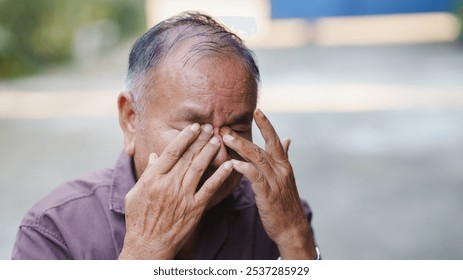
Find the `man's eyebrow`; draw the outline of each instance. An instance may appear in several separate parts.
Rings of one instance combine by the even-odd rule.
[[[200,123],[207,119],[209,115],[202,112],[191,110],[185,109],[187,110],[182,110],[176,114],[174,115],[174,119],[178,120],[182,120],[190,122],[196,122]],[[251,122],[253,118],[253,112],[247,112],[240,115],[234,117],[226,124],[229,125],[247,123]]]
[[[203,120],[208,116],[202,112],[199,112],[191,110],[185,109],[187,110],[181,110],[181,112],[175,114],[174,118],[178,120],[184,120],[194,122],[201,122],[201,120]]]

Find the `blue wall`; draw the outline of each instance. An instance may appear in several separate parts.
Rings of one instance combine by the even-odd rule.
[[[451,11],[455,10],[457,0],[271,0],[272,8],[272,18],[314,18],[330,16],[343,16],[362,15],[385,14],[410,13],[436,12],[441,11]]]

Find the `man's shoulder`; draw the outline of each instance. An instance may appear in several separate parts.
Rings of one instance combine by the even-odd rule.
[[[73,211],[85,207],[101,207],[101,204],[106,202],[103,200],[108,199],[110,190],[113,171],[110,167],[106,169],[98,170],[76,179],[65,182],[58,186],[32,206],[25,216],[21,224],[32,226],[41,223],[45,216],[54,215],[67,215],[69,211]]]
[[[122,243],[120,236],[123,228],[123,215],[114,215],[111,210],[110,199],[113,188],[114,169],[104,169],[62,184],[36,203],[25,215],[20,225],[13,253],[13,259],[112,259],[117,257],[117,250],[115,246]]]

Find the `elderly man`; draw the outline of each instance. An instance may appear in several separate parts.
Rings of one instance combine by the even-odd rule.
[[[300,201],[288,154],[289,139],[281,141],[266,116],[256,107],[259,77],[259,71],[251,52],[238,37],[207,15],[196,13],[185,13],[159,23],[137,40],[131,51],[127,79],[127,91],[120,94],[118,99],[119,119],[124,135],[125,151],[121,153],[114,167],[62,185],[35,205],[26,215],[20,227],[13,253],[13,259],[278,259],[318,259],[319,255],[310,225],[311,213],[306,203]],[[254,119],[265,141],[265,150],[252,143],[251,124]]]

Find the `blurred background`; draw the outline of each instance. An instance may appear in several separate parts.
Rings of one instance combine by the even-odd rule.
[[[281,136],[293,138],[290,155],[296,175],[300,194],[314,209],[313,225],[324,259],[463,259],[463,124],[463,46],[462,42],[463,0],[314,0],[310,1],[296,0],[195,0],[131,0],[44,0],[38,1],[0,0],[0,259],[10,258],[16,232],[23,215],[37,200],[61,183],[83,175],[95,169],[112,166],[122,148],[122,136],[117,120],[116,97],[123,88],[129,50],[136,38],[157,22],[183,10],[201,10],[216,16],[244,39],[256,51],[262,75],[259,106],[267,113]]]

